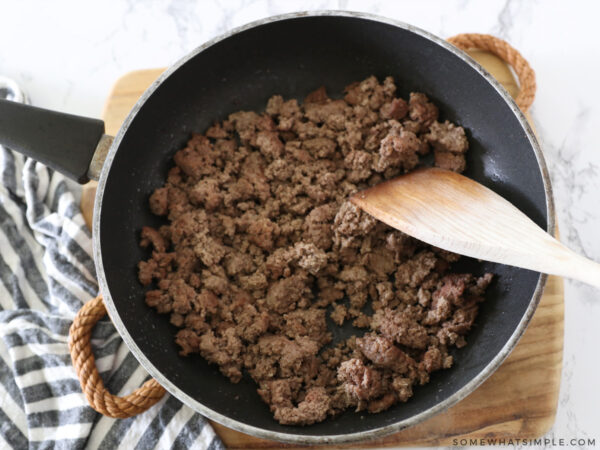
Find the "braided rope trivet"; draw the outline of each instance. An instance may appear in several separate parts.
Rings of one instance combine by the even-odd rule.
[[[70,329],[69,346],[72,360],[83,391],[91,407],[102,414],[114,418],[126,418],[142,413],[159,401],[167,391],[155,380],[150,379],[132,393],[124,397],[119,397],[109,393],[105,387],[97,369],[90,342],[91,332],[95,324],[107,313],[101,295],[85,303],[77,314]],[[463,50],[476,49],[485,50],[494,54],[512,66],[519,79],[520,89],[515,101],[522,111],[526,112],[532,104],[536,90],[535,73],[528,63],[519,52],[503,40],[490,35],[478,34],[461,34],[448,39],[450,43]]]

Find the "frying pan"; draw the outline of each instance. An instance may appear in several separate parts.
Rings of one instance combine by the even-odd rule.
[[[425,92],[440,108],[441,120],[447,119],[464,127],[470,142],[466,174],[504,196],[548,232],[554,233],[554,212],[549,179],[540,148],[525,118],[503,88],[489,74],[465,54],[435,36],[411,26],[372,15],[330,11],[284,15],[249,24],[204,44],[170,68],[146,91],[130,113],[114,140],[104,135],[102,121],[55,113],[8,102],[0,102],[0,143],[38,159],[81,182],[99,175],[93,222],[94,252],[99,283],[111,318],[130,350],[154,378],[175,396],[200,413],[231,428],[265,438],[298,443],[345,442],[379,437],[415,424],[443,410],[467,396],[495,370],[515,346],[539,303],[546,276],[528,270],[466,259],[454,269],[497,273],[497,280],[489,289],[466,347],[454,352],[455,364],[451,369],[434,373],[429,384],[415,389],[414,397],[379,414],[348,412],[306,428],[279,425],[257,394],[254,382],[247,377],[235,386],[199,356],[180,358],[174,339],[176,328],[144,304],[144,292],[137,279],[136,264],[149,255],[137,245],[142,225],[159,226],[164,222],[150,213],[147,199],[152,191],[163,184],[174,153],[185,145],[192,131],[201,131],[236,110],[262,110],[271,94],[300,99],[323,83],[330,94],[339,96],[344,86],[373,74],[381,79],[392,74],[398,87],[398,95],[405,97],[412,91]],[[357,332],[349,328],[335,331],[337,338]]]

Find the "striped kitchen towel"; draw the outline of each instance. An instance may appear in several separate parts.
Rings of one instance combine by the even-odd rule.
[[[141,415],[128,419],[112,419],[98,414],[88,406],[71,363],[68,347],[68,330],[76,313],[84,302],[97,295],[98,289],[92,255],[91,236],[75,198],[63,176],[28,158],[0,146],[0,448],[70,449],[89,448],[114,449],[223,448],[222,443],[204,418],[168,394],[157,404]],[[96,325],[92,338],[92,344],[100,373],[109,390],[119,395],[127,394],[142,384],[148,375],[126,347],[110,321],[105,318]],[[16,92],[16,100],[22,99],[22,95]]]

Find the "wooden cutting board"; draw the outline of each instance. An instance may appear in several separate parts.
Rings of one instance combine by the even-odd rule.
[[[462,445],[459,439],[500,438],[536,438],[547,432],[554,422],[557,404],[562,365],[564,314],[564,292],[562,278],[550,277],[539,306],[526,332],[512,353],[497,371],[472,394],[450,409],[420,424],[385,438],[361,444],[353,444],[345,447],[437,446]],[[128,73],[117,81],[107,101],[103,115],[107,133],[114,135],[131,108],[143,92],[164,69],[153,69]],[[282,444],[252,437],[213,423],[216,431],[228,448],[283,448]],[[485,52],[475,51],[470,54],[501,82],[513,96],[518,92],[518,87],[509,68],[498,58]],[[95,188],[95,181],[84,187],[81,206],[89,226],[91,221]]]

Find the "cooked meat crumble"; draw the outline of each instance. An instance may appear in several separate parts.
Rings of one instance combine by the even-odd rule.
[[[151,195],[149,203],[152,213],[166,217],[168,224],[157,229],[142,228],[140,246],[153,248],[151,258],[139,263],[139,282],[148,287],[146,303],[160,313],[170,314],[171,323],[180,329],[175,338],[183,355],[198,353],[217,366],[235,384],[246,372],[257,382],[259,394],[281,424],[315,424],[348,408],[376,413],[413,396],[413,386],[427,383],[431,372],[452,367],[451,346],[463,347],[492,275],[452,274],[449,266],[460,257],[418,241],[375,220],[347,200],[351,194],[411,170],[419,164],[420,157],[433,151],[436,166],[463,172],[468,142],[462,127],[438,120],[438,109],[423,93],[411,93],[408,101],[395,96],[396,86],[390,76],[381,83],[374,77],[347,86],[344,99],[330,99],[323,87],[309,94],[302,104],[276,95],[269,99],[264,112],[239,111],[200,134],[193,134],[186,147],[176,153],[165,184]],[[339,326],[346,321],[366,330],[365,334],[333,345],[326,316]]]

